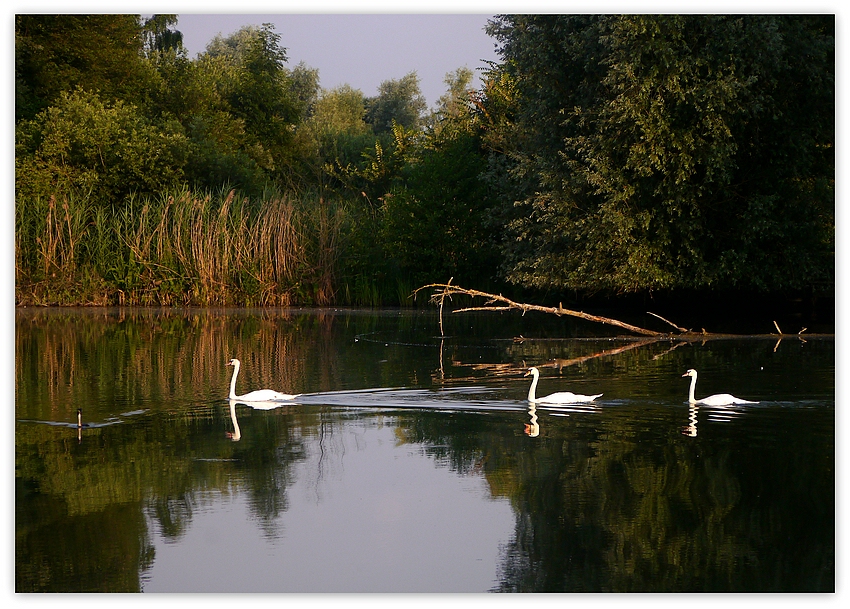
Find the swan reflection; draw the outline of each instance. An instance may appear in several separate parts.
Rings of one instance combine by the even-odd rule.
[[[226,432],[226,436],[230,439],[235,442],[239,441],[241,438],[241,431],[239,427],[235,408],[237,401],[235,400],[229,400],[230,413],[231,419],[233,426],[233,432]]]
[[[235,442],[241,440],[241,431],[239,427],[236,412],[236,404],[242,404],[256,410],[273,410],[292,403],[272,400],[260,401],[253,401],[238,399],[230,399],[229,404],[231,420],[233,425],[234,432],[226,432],[226,436]]]
[[[600,411],[601,409],[597,404],[569,404],[560,406],[544,405],[540,405],[540,410],[545,411],[552,416],[563,417],[568,417],[572,414],[580,413],[584,414],[588,414]],[[540,425],[537,412],[538,408],[535,402],[529,403],[528,412],[530,418],[529,423],[524,425],[524,433],[530,437],[537,437],[540,433]]]
[[[690,404],[689,409],[689,424],[682,428],[682,434],[691,437],[697,437],[697,425],[699,406],[695,404]]]
[[[534,403],[530,403],[528,410],[530,417],[530,423],[525,425],[525,433],[531,437],[537,437],[540,432],[536,410]]]

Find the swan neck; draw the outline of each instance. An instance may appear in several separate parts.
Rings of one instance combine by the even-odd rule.
[[[536,401],[536,388],[539,378],[539,374],[535,373],[532,373],[533,378],[528,394],[528,398],[527,396],[528,401],[532,402]]]
[[[229,399],[236,399],[237,397],[235,392],[235,388],[237,376],[239,372],[240,366],[240,362],[236,362],[233,364],[234,368],[233,373],[230,384],[230,388]]]
[[[689,403],[696,403],[695,394],[695,388],[697,380],[696,374],[691,377],[691,381],[689,391]]]

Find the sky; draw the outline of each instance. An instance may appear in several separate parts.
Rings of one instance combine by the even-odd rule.
[[[275,32],[280,35],[280,45],[287,50],[287,65],[290,69],[303,61],[308,67],[318,69],[321,87],[328,89],[347,84],[362,91],[365,96],[377,95],[380,84],[388,80],[398,80],[414,70],[419,78],[420,88],[431,108],[446,91],[445,76],[464,66],[474,71],[473,87],[480,87],[480,73],[488,61],[499,61],[495,40],[487,35],[484,29],[492,14],[330,14],[227,14],[180,12],[176,27],[184,36],[184,44],[191,58],[195,58],[217,34],[226,37],[247,25],[273,24]]]

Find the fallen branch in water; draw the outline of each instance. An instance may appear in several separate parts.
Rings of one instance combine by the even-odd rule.
[[[483,306],[461,308],[453,312],[482,311],[497,311],[520,310],[524,314],[528,311],[535,311],[553,314],[560,316],[565,315],[580,318],[585,320],[619,327],[634,333],[647,336],[660,337],[667,336],[663,333],[632,325],[618,320],[566,309],[561,304],[557,307],[549,307],[515,302],[501,295],[496,295],[472,289],[467,289],[449,283],[443,284],[429,284],[416,289],[413,293],[414,297],[419,291],[430,288],[434,288],[438,290],[431,295],[430,301],[440,306],[442,320],[442,308],[445,298],[450,298],[455,295],[462,295],[487,299]]]

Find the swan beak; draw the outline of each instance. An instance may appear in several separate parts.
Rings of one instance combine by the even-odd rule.
[[[522,376],[526,377],[531,375],[531,371],[529,370]]]
[[[686,377],[689,376],[688,373],[686,373],[682,375],[682,377]]]

